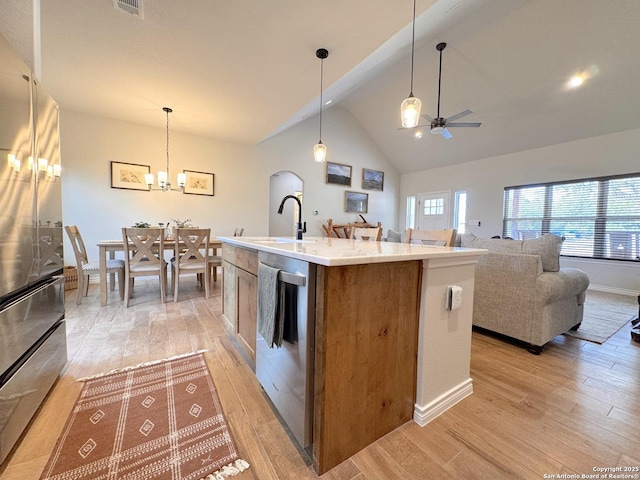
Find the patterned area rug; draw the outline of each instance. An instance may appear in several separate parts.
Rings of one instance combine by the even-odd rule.
[[[197,480],[205,478],[216,479],[235,475],[250,466],[239,458],[203,355],[199,353],[136,367],[87,379],[76,403],[41,477],[42,480],[116,479],[145,480],[152,479]]]
[[[587,293],[582,324],[578,330],[565,332],[564,334],[596,343],[603,343],[633,318],[637,317],[638,311],[638,302],[636,297],[597,291],[588,290]]]

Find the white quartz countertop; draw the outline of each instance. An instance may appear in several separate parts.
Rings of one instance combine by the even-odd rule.
[[[487,250],[455,247],[445,247],[426,245],[416,245],[404,243],[380,242],[322,237],[308,237],[301,240],[297,240],[291,237],[217,237],[222,241],[236,246],[278,254],[325,266],[337,266],[427,259],[436,258],[459,257],[468,257],[468,261],[483,255]]]

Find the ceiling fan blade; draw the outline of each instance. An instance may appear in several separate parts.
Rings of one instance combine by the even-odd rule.
[[[451,123],[447,122],[446,125],[448,127],[478,127],[482,124],[479,122],[463,122]]]
[[[430,127],[430,124],[423,124],[421,125],[417,125],[413,127],[398,127],[398,130],[412,130],[420,128]]]
[[[453,121],[457,119],[461,118],[470,114],[473,113],[472,111],[467,109],[467,110],[461,112],[450,117],[445,120],[448,122]]]
[[[435,119],[425,114],[422,114],[421,117],[428,121],[430,123],[434,121]]]
[[[441,133],[441,135],[443,138],[448,140],[448,139],[452,138],[453,135],[445,128],[444,128]]]

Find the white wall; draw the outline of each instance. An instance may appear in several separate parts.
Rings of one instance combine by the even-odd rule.
[[[304,182],[303,221],[307,221],[308,236],[322,235],[322,225],[329,217],[338,222],[357,220],[356,215],[344,213],[344,191],[350,189],[325,184],[325,165],[313,162],[312,149],[317,140],[317,116],[256,146],[249,146],[170,131],[170,156],[171,178],[184,169],[215,173],[215,196],[186,195],[175,192],[153,192],[114,189],[110,187],[110,161],[150,165],[153,173],[165,168],[166,131],[68,111],[61,109],[61,134],[63,221],[65,225],[77,224],[80,229],[92,259],[96,259],[96,243],[100,240],[121,237],[121,228],[142,220],[154,224],[176,218],[183,219],[190,218],[195,225],[211,227],[213,235],[232,235],[235,227],[245,227],[244,236],[268,236],[270,215],[278,215],[269,206],[269,179],[274,172],[286,170],[296,173]],[[323,141],[328,145],[328,160],[353,166],[353,181],[351,190],[361,191],[361,172],[363,167],[385,171],[385,192],[369,192],[369,213],[364,216],[370,221],[381,221],[384,227],[395,227],[400,177],[349,113],[342,108],[331,108],[323,113]],[[66,264],[74,264],[73,254],[65,257]],[[65,237],[66,252],[73,252]]]
[[[322,226],[331,217],[335,223],[346,223],[360,220],[357,214],[345,212],[344,197],[345,191],[365,192],[369,194],[368,213],[362,215],[371,223],[381,221],[384,229],[395,229],[397,225],[398,196],[400,180],[399,174],[360,126],[350,112],[340,107],[333,107],[323,112],[323,142],[327,147],[327,161],[352,166],[352,183],[351,187],[326,184],[326,164],[313,162],[313,146],[318,142],[319,126],[317,116],[299,124],[280,134],[256,146],[255,153],[260,162],[270,166],[270,174],[282,170],[288,170],[300,177],[303,182],[303,221],[307,222],[308,236],[319,236],[323,234]],[[362,167],[385,172],[383,192],[362,190]]]
[[[401,179],[400,212],[398,217],[403,229],[407,196],[438,190],[467,191],[467,218],[480,221],[482,226],[467,225],[466,230],[482,237],[501,235],[502,221],[503,188],[508,186],[640,172],[638,157],[640,150],[640,130],[631,130],[547,147],[479,160],[462,164],[403,175]],[[640,288],[640,265],[633,262],[586,260],[561,258],[561,266],[579,268],[589,275],[592,288],[620,293],[636,294]]]

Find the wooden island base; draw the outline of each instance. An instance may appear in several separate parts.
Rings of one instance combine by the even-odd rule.
[[[316,472],[321,475],[394,429],[412,419],[416,392],[416,375],[420,290],[422,261],[397,262],[329,267],[318,266],[317,276],[314,426],[313,459]]]
[[[223,237],[224,280],[223,315],[229,330],[252,363],[263,361],[256,357],[257,267],[261,251],[315,264],[314,293],[309,314],[310,348],[303,353],[314,368],[307,370],[303,418],[306,430],[303,448],[311,447],[313,468],[320,476],[393,430],[412,420],[422,426],[473,392],[470,374],[470,347],[475,265],[483,250],[364,241],[333,238],[311,238],[298,241],[271,237]],[[446,306],[448,287],[455,285],[461,287],[463,300],[460,308],[452,310]],[[295,421],[293,407],[282,402],[281,407]]]

